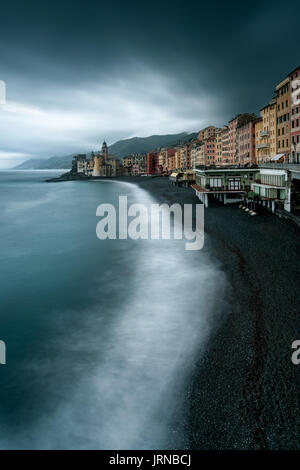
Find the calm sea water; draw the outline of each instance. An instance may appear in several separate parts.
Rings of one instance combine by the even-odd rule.
[[[71,182],[46,184],[44,180],[55,172],[6,172],[0,172],[0,289],[1,295],[0,338],[7,344],[7,364],[0,366],[0,448],[93,449],[173,448],[185,446],[187,441],[185,417],[186,411],[185,388],[197,355],[205,345],[216,322],[216,298],[221,299],[225,281],[217,267],[204,252],[195,254],[184,250],[184,241],[165,241],[99,240],[96,236],[96,207],[103,202],[117,204],[119,195],[128,195],[128,202],[156,203],[150,194],[132,184],[117,181]]]

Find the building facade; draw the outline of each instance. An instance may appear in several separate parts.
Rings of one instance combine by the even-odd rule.
[[[247,123],[247,121],[242,123],[238,124],[237,129],[237,162],[240,166],[247,165],[247,166],[252,165],[256,163],[255,146],[255,119],[251,117]]]
[[[290,78],[288,77],[276,86],[276,113],[277,135],[277,155],[282,153],[286,162],[290,161],[291,148],[290,129],[290,91]]]
[[[290,159],[291,163],[300,163],[300,66],[294,70],[290,73],[291,93],[291,153],[291,157]]]

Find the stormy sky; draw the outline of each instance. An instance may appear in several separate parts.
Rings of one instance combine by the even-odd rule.
[[[122,138],[198,130],[208,124],[221,125],[239,112],[256,112],[272,98],[275,85],[300,63],[299,21],[300,5],[298,1],[285,3],[274,1],[246,2],[155,1],[66,1],[17,1],[1,2],[0,53],[0,79],[5,81],[7,89],[6,104],[0,106],[0,168],[11,167],[30,157],[38,158],[99,149],[104,138],[110,143]]]

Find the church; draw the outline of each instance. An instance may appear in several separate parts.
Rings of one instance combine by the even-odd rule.
[[[75,156],[73,160],[72,171],[83,174],[90,177],[113,177],[121,175],[121,170],[119,160],[114,156],[108,154],[108,148],[105,140],[102,145],[101,152],[97,153],[92,152],[89,158],[86,157],[86,155],[79,155]]]

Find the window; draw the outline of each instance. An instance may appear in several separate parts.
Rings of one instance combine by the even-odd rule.
[[[228,189],[231,190],[239,190],[241,187],[241,183],[240,178],[229,178],[228,181]]]
[[[220,178],[209,178],[209,184],[211,188],[220,187],[222,187],[222,179]]]

